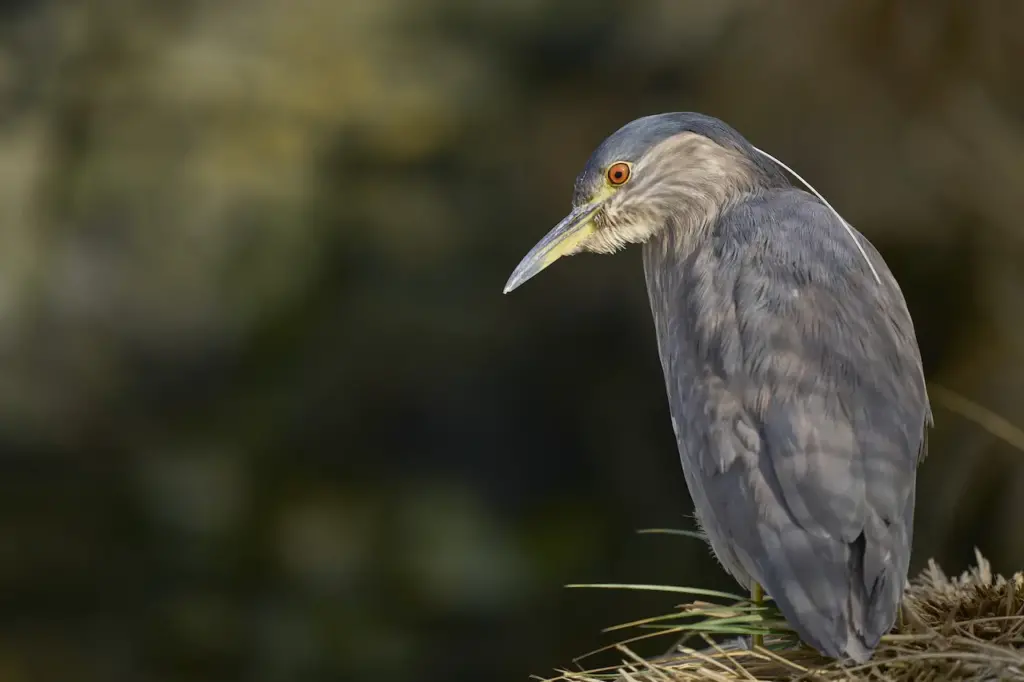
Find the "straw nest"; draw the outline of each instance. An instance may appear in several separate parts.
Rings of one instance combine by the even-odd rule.
[[[797,642],[771,604],[759,606],[726,593],[672,586],[630,585],[593,585],[589,587],[655,590],[715,598],[682,604],[670,613],[608,629],[641,633],[608,648],[621,653],[621,663],[612,667],[590,670],[563,671],[548,682],[676,682],[698,680],[734,681],[789,680],[892,680],[897,681],[968,680],[1024,680],[1024,572],[1009,578],[993,575],[988,561],[978,552],[976,566],[958,577],[948,578],[934,561],[908,586],[899,625],[883,639],[871,662],[862,665],[842,664],[819,655]],[[629,646],[636,641],[661,635],[675,637],[678,641],[665,656],[641,659]],[[750,635],[763,635],[765,646],[749,647]]]

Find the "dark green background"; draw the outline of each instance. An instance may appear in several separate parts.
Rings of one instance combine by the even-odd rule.
[[[660,111],[697,110],[719,116],[800,171],[881,248],[904,284],[931,378],[1024,424],[1024,107],[1023,3],[861,0],[846,3],[563,0],[186,0],[22,0],[0,8],[0,681],[514,681],[545,673],[603,642],[599,628],[672,605],[672,598],[563,590],[568,581],[664,582],[732,587],[705,547],[687,539],[635,535],[650,526],[690,527],[690,508],[671,434],[637,251],[565,261],[507,298],[500,289],[517,261],[568,209],[574,176],[599,140],[631,118]],[[921,474],[914,569],[934,555],[949,571],[963,570],[978,546],[1003,573],[1024,567],[1024,456],[938,403],[932,453]]]

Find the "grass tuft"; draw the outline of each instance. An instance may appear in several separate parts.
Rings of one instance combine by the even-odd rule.
[[[902,617],[893,632],[884,637],[871,662],[861,665],[843,664],[824,657],[800,643],[769,599],[761,607],[730,593],[676,586],[595,584],[571,586],[604,589],[645,590],[690,595],[701,599],[679,605],[671,612],[609,627],[604,630],[628,637],[577,659],[578,671],[565,670],[545,682],[653,682],[805,680],[833,681],[892,680],[896,682],[954,680],[989,680],[1024,681],[1024,572],[1008,578],[992,574],[989,562],[977,552],[977,566],[957,577],[947,577],[933,561],[911,583],[904,597]],[[629,646],[635,642],[660,637],[672,638],[668,654],[648,659],[641,658]],[[600,651],[618,651],[622,662],[612,667],[587,669],[581,663]],[[765,646],[749,648],[747,637],[762,634]]]

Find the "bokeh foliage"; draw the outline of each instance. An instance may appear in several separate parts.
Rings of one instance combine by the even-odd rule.
[[[0,9],[0,531],[0,680],[511,680],[546,671],[594,645],[598,627],[650,612],[653,600],[563,592],[562,583],[611,580],[730,586],[706,551],[631,534],[640,527],[682,525],[690,508],[674,451],[637,254],[566,261],[508,299],[499,293],[512,266],[567,208],[573,177],[597,141],[630,118],[662,110],[699,110],[720,116],[799,170],[882,249],[904,284],[932,378],[1024,423],[1024,190],[1023,5],[1012,0],[808,3],[792,1],[430,0],[20,0]],[[932,555],[951,572],[966,566],[977,544],[1004,574],[1024,566],[1022,455],[937,404],[932,456],[922,471],[915,569]]]

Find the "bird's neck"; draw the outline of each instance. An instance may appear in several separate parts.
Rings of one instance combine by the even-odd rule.
[[[714,237],[715,227],[723,215],[742,202],[765,191],[788,185],[788,180],[780,173],[760,164],[752,154],[722,147],[703,137],[682,138],[685,155],[689,162],[685,171],[673,173],[660,198],[667,210],[662,211],[664,225],[653,231],[642,247],[646,282],[657,329],[659,344],[674,344],[673,337],[688,331],[676,322],[680,311],[680,293],[690,286],[684,280],[693,278],[696,270],[707,269],[707,263],[702,261],[701,255]]]
[[[699,244],[707,238],[711,227],[725,211],[752,194],[780,183],[779,178],[766,172],[748,152],[722,146],[703,136],[690,134],[675,137],[655,148],[645,161],[646,171],[652,175],[664,178],[659,187],[649,190],[649,202],[660,207],[657,213],[663,222],[660,229],[652,230],[643,250],[651,256],[662,254],[661,259],[684,258]],[[680,168],[679,158],[686,158],[686,164]]]
[[[711,238],[714,226],[722,215],[737,204],[752,196],[762,189],[757,183],[748,182],[745,178],[731,184],[725,183],[694,188],[686,194],[685,198],[676,202],[676,206],[661,228],[654,231],[643,247],[645,268],[657,267],[677,269],[703,244]]]
[[[717,182],[693,187],[676,206],[661,228],[655,231],[642,247],[645,276],[652,307],[666,316],[679,303],[674,297],[690,269],[694,267],[701,252],[714,237],[715,227],[721,217],[735,206],[769,188],[757,175],[738,175],[728,179],[719,178]]]
[[[693,223],[674,219],[642,246],[644,274],[664,374],[666,378],[690,371],[676,364],[686,361],[672,350],[682,347],[692,331],[684,319],[692,312],[687,310],[687,301],[694,279],[707,264],[701,258],[708,253],[707,246],[713,237],[714,226],[723,210],[707,210],[693,215]]]

